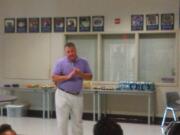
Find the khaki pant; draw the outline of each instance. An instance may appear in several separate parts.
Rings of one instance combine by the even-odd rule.
[[[72,135],[83,135],[82,115],[83,109],[83,98],[82,94],[78,95],[73,95],[65,92],[59,89],[57,89],[55,95],[55,99],[56,113],[57,121],[58,131],[58,135],[68,135],[68,126],[69,116],[70,114],[71,122],[71,127]]]

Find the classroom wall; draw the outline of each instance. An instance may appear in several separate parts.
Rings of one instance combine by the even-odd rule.
[[[85,15],[89,16],[98,15],[105,15],[105,32],[130,32],[130,16],[133,14],[137,14],[158,13],[158,14],[165,13],[175,13],[175,29],[177,30],[179,25],[178,21],[179,17],[179,4],[177,0],[153,0],[149,1],[141,0],[112,0],[114,1],[106,0],[42,0],[32,0],[28,1],[22,0],[1,0],[0,3],[0,68],[0,83],[17,83],[24,84],[29,82],[34,83],[51,83],[50,76],[42,78],[38,76],[36,79],[31,78],[30,73],[28,74],[29,78],[13,79],[9,79],[4,75],[5,71],[4,63],[9,64],[5,62],[10,59],[5,52],[6,50],[8,53],[8,47],[4,46],[4,45],[9,43],[9,39],[13,39],[14,46],[18,46],[18,43],[22,43],[23,39],[20,37],[24,37],[28,42],[36,40],[37,45],[42,43],[43,38],[49,42],[44,43],[49,47],[48,54],[46,57],[49,64],[49,74],[53,64],[57,58],[63,56],[64,35],[61,33],[40,33],[32,35],[28,33],[20,34],[4,34],[4,23],[3,25],[4,18],[13,17],[38,17],[75,16],[81,16]],[[109,113],[119,113],[128,114],[145,115],[146,99],[141,97],[130,97],[131,101],[128,97],[110,96],[108,98],[108,103]],[[156,95],[157,102],[156,107],[156,115],[161,117],[164,105],[164,92],[173,89],[179,89],[179,84],[178,86],[164,87],[158,87]],[[23,101],[30,102],[32,109],[39,109],[41,104],[38,98],[40,95],[36,96],[32,95],[22,95]],[[85,111],[92,111],[91,104],[91,97],[85,95],[85,107],[86,105]],[[118,25],[114,24],[114,18],[120,18],[122,22]],[[134,100],[143,105],[134,106],[131,102]],[[20,55],[22,54],[22,51],[15,49],[16,53]],[[29,48],[29,52],[34,52],[33,48]],[[41,41],[36,39],[41,36]],[[47,73],[47,69],[44,69],[44,73]],[[29,65],[33,67],[34,69],[34,65]],[[20,65],[21,69],[22,67],[24,66]]]

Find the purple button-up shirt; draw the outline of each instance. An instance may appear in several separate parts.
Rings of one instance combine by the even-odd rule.
[[[55,64],[54,68],[52,72],[53,75],[67,75],[71,72],[74,67],[80,68],[81,72],[86,73],[92,73],[91,71],[88,63],[85,59],[81,58],[78,57],[75,62],[73,62],[69,61],[67,57],[66,57],[59,59]],[[82,88],[82,84],[83,80],[81,77],[77,76],[74,77],[68,80],[60,82],[58,85],[57,83],[57,87],[60,89],[74,93],[75,92],[81,92]]]

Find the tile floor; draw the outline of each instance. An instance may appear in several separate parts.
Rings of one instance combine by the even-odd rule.
[[[0,124],[5,123],[11,124],[11,125],[15,130],[18,134],[25,135],[59,135],[57,134],[56,125],[56,120],[54,119],[43,119],[39,118],[21,117],[22,118],[14,117],[0,117]],[[161,129],[159,125],[155,125],[139,124],[122,123],[118,123],[122,126],[124,133],[124,135],[162,135],[162,133]],[[92,130],[95,123],[94,121],[84,121],[83,125],[84,127],[84,135],[93,135],[93,134]]]

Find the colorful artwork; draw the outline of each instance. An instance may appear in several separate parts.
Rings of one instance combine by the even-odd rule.
[[[143,30],[144,22],[144,15],[132,15],[131,18],[131,30]]]
[[[51,32],[52,30],[52,20],[49,16],[48,18],[41,18],[41,32]]]
[[[65,18],[63,17],[55,17],[54,20],[54,32],[64,32],[65,26]]]
[[[87,17],[79,17],[79,31],[82,32],[89,32],[91,28],[91,17],[89,16],[85,16]]]
[[[39,32],[39,18],[29,18],[29,32]]]
[[[77,30],[77,17],[67,17],[66,20],[66,31],[69,32],[76,32]]]
[[[159,15],[157,14],[149,14],[147,15],[146,16],[146,30],[158,30],[159,28]]]
[[[173,30],[174,28],[174,14],[172,13],[168,13],[170,14],[161,14],[161,30]]]
[[[16,22],[17,28],[17,32],[19,33],[23,33],[27,32],[27,18],[17,18],[17,24]]]
[[[15,19],[13,18],[5,18],[4,21],[4,32],[7,33],[14,33],[15,31]]]
[[[104,16],[93,16],[92,19],[92,27],[93,31],[104,31]]]

